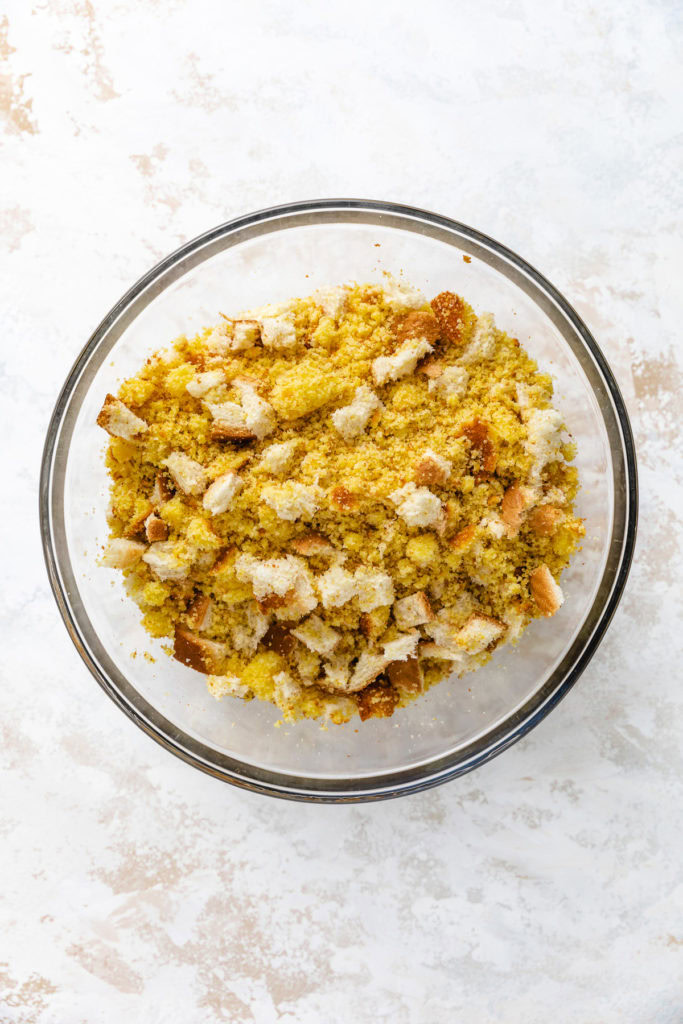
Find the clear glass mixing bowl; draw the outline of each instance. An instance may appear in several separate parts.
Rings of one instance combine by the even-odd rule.
[[[566,300],[538,272],[505,247],[465,225],[417,209],[374,201],[331,200],[304,202],[257,212],[210,230],[163,260],[127,292],[97,328],[75,363],[56,404],[45,444],[40,491],[41,529],[50,580],[64,621],[85,663],[105,691],[136,724],[178,757],[225,781],[270,795],[317,801],[355,801],[383,798],[421,790],[473,769],[519,739],[558,703],[586,667],[612,616],[626,581],[635,538],[637,501],[634,447],[627,416],[617,385],[594,339]],[[582,482],[577,511],[587,521],[585,542],[561,581],[567,600],[554,619],[533,622],[516,648],[502,647],[486,667],[462,679],[448,679],[393,718],[324,728],[310,721],[273,727],[280,714],[268,704],[227,699],[217,703],[206,691],[205,678],[169,658],[141,628],[137,606],[125,597],[118,573],[95,566],[98,547],[105,539],[108,482],[103,460],[106,437],[94,423],[102,401],[156,349],[217,319],[219,314],[311,292],[316,287],[348,280],[379,281],[384,269],[403,273],[429,296],[446,289],[464,294],[477,310],[494,312],[498,326],[515,335],[555,380],[557,404],[578,446],[577,462]]]

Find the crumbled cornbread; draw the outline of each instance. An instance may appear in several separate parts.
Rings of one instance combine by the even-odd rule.
[[[417,289],[392,279],[387,284],[324,288],[310,297],[244,313],[159,352],[105,404],[97,421],[111,434],[106,461],[111,478],[110,539],[101,564],[121,570],[152,636],[173,636],[175,658],[207,675],[210,693],[273,702],[288,720],[311,716],[341,723],[353,717],[387,717],[453,672],[461,674],[486,662],[497,644],[516,640],[532,618],[553,615],[564,601],[558,580],[585,531],[572,506],[578,485],[571,444],[562,442],[562,417],[551,407],[552,385],[515,339],[496,328],[491,314],[477,315],[463,298],[444,291],[429,304]]]

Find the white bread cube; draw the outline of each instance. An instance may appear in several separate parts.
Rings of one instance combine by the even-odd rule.
[[[418,642],[420,638],[418,633],[415,632],[402,635],[392,641],[387,642],[383,646],[383,654],[386,664],[397,661],[403,661],[415,655],[417,650]]]
[[[339,566],[334,566],[318,577],[317,584],[323,607],[327,609],[344,605],[356,595],[357,589],[357,583],[353,575],[346,570]]]
[[[496,345],[494,317],[489,313],[485,313],[478,317],[471,341],[459,360],[463,364],[471,363],[494,358]]]
[[[434,619],[434,614],[428,598],[424,591],[418,591],[396,602],[393,607],[394,618],[399,629],[409,629],[429,622]]]
[[[366,568],[358,568],[354,575],[360,611],[366,613],[370,612],[379,607],[392,604],[394,600],[394,588],[391,576],[383,572]]]
[[[246,427],[254,433],[256,437],[260,440],[272,432],[276,425],[274,409],[269,403],[260,397],[252,383],[242,378],[236,378],[232,383],[240,394]]]
[[[243,482],[237,473],[229,472],[217,478],[205,491],[202,502],[203,506],[212,516],[224,513],[229,508],[232,501],[235,496],[243,486]]]
[[[200,464],[182,452],[173,452],[163,461],[162,465],[166,466],[175,483],[184,493],[192,495],[199,495],[205,490],[208,480],[205,470]]]
[[[336,286],[332,287],[324,287],[317,290],[313,293],[312,297],[316,303],[322,308],[324,314],[336,320],[344,310],[346,306],[348,297],[348,289],[342,286]]]
[[[242,683],[238,677],[233,675],[207,675],[207,686],[209,691],[214,698],[220,699],[226,696],[230,696],[245,699],[252,697],[252,692],[248,686]]]
[[[307,572],[305,563],[293,556],[288,555],[283,558],[260,560],[247,553],[237,556],[234,565],[237,578],[242,582],[251,582],[256,600],[262,600],[271,593],[282,597],[294,588],[298,577]]]
[[[487,616],[474,614],[470,618],[458,632],[455,638],[457,645],[462,648],[469,654],[479,654],[502,637],[506,630],[505,624]]]
[[[469,380],[469,374],[467,370],[460,366],[446,366],[438,377],[429,381],[428,388],[429,392],[446,399],[453,398],[457,399],[463,397],[466,391]]]
[[[142,558],[158,578],[163,581],[179,581],[187,578],[189,571],[189,565],[178,558],[174,552],[175,544],[171,541],[160,541],[150,545]]]
[[[423,293],[407,282],[395,278],[391,275],[387,275],[383,290],[385,302],[396,312],[406,311],[412,309],[419,309],[426,305],[426,299]]]

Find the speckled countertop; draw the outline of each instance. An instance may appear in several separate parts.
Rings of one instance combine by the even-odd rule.
[[[680,463],[682,274],[681,6],[673,0],[465,2],[292,4],[277,0],[253,4],[153,0],[11,0],[0,16],[0,83],[3,528],[0,869],[0,1021],[15,1024],[212,1024],[352,1022],[517,1024],[673,1024],[683,1019],[683,887],[681,875],[681,511],[683,499]],[[134,728],[94,684],[66,635],[47,585],[37,532],[37,478],[43,436],[56,395],[71,362],[100,317],[142,272],[185,239],[235,215],[286,200],[331,195],[391,198],[454,216],[500,239],[541,269],[577,307],[605,350],[625,394],[639,446],[642,501],[636,564],[613,626],[580,683],[544,724],[511,750],[474,774],[423,795],[371,806],[323,807],[282,803],[232,790],[178,762]]]

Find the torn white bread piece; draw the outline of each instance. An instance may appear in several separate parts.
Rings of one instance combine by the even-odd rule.
[[[392,356],[380,356],[372,361],[372,372],[375,383],[380,386],[389,381],[394,381],[414,373],[418,361],[432,350],[430,343],[424,338],[416,338],[405,342]]]
[[[291,541],[291,546],[298,554],[306,557],[327,556],[335,555],[337,550],[326,537],[317,533],[310,533]]]
[[[281,519],[288,521],[295,521],[299,519],[306,521],[312,519],[319,507],[319,495],[318,488],[293,481],[287,481],[280,484],[272,483],[264,486],[261,493],[262,499],[276,514]]]
[[[264,347],[279,350],[287,350],[293,348],[296,344],[296,331],[292,320],[286,316],[278,316],[274,317],[264,317],[260,320],[261,340]]]
[[[126,569],[133,565],[140,559],[147,549],[146,544],[123,538],[115,538],[108,543],[100,560],[100,564],[105,567],[119,569]]]
[[[103,405],[97,417],[96,423],[112,436],[119,437],[125,440],[132,441],[149,430],[148,424],[142,419],[136,415],[121,401],[111,394],[107,394]]]
[[[526,451],[532,456],[533,463],[529,476],[530,483],[538,483],[543,470],[548,462],[561,458],[560,448],[563,425],[562,416],[556,411],[552,409],[535,409],[531,408],[522,414],[527,430],[527,438],[525,444]]]
[[[220,699],[226,696],[230,696],[238,698],[247,699],[253,696],[252,692],[248,686],[242,682],[237,676],[231,675],[207,675],[207,686],[209,691],[214,698]]]
[[[205,509],[210,512],[212,516],[224,513],[230,506],[232,501],[243,485],[243,481],[237,473],[229,472],[220,476],[208,487],[203,496],[202,504]]]
[[[262,613],[255,602],[246,606],[246,625],[235,626],[231,631],[233,644],[237,650],[252,654],[256,651],[258,645],[268,631],[270,621],[267,615]]]
[[[191,396],[197,398],[201,398],[211,390],[221,384],[225,381],[225,372],[221,369],[212,369],[207,371],[197,374],[194,379],[188,382],[186,389]]]
[[[342,606],[352,599],[357,593],[357,581],[351,573],[339,566],[333,566],[320,576],[316,580],[323,607],[327,609]]]
[[[496,345],[494,316],[490,313],[483,313],[477,320],[471,341],[459,359],[460,364],[466,364],[494,358]]]
[[[186,579],[189,572],[190,564],[178,558],[174,551],[175,545],[173,541],[161,541],[151,544],[141,559],[147,563],[154,574],[162,581],[180,581]]]
[[[311,615],[295,629],[291,633],[311,651],[322,656],[328,656],[332,654],[341,639],[341,633],[329,626],[318,615]]]
[[[427,301],[424,295],[420,290],[408,283],[387,274],[383,286],[384,300],[394,311],[398,312],[413,309],[419,309],[426,305]]]
[[[150,513],[144,521],[145,534],[148,542],[150,543],[167,540],[168,536],[168,526],[164,520],[159,517],[154,513]]]
[[[287,470],[296,450],[298,442],[295,438],[287,441],[272,444],[263,449],[261,455],[259,465],[268,472],[274,475],[280,475]]]
[[[375,393],[366,385],[360,385],[356,390],[354,398],[350,404],[335,411],[330,415],[335,428],[348,443],[364,432],[373,413],[383,405]]]
[[[254,433],[260,441],[276,428],[276,419],[274,409],[267,401],[260,397],[253,383],[247,379],[238,377],[231,382],[233,387],[239,391],[246,427]]]
[[[451,398],[458,399],[465,395],[469,379],[469,372],[462,366],[446,366],[439,375],[429,380],[428,387],[429,392],[447,400]]]
[[[482,614],[473,614],[457,633],[455,637],[456,644],[470,654],[478,654],[485,650],[500,639],[506,631],[506,625],[498,620]]]
[[[197,462],[182,452],[177,451],[171,453],[162,463],[168,470],[175,484],[185,493],[191,495],[200,495],[206,488],[208,479],[204,468]]]
[[[418,487],[412,481],[390,494],[389,498],[397,507],[396,512],[409,526],[424,527],[437,526],[441,524],[444,517],[442,501],[426,487]]]
[[[329,287],[322,287],[313,292],[312,297],[316,304],[322,308],[324,314],[336,320],[341,314],[345,310],[348,298],[348,288],[341,286],[331,286]]]

